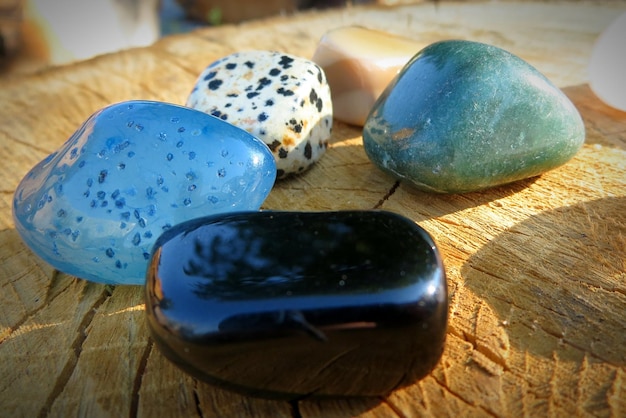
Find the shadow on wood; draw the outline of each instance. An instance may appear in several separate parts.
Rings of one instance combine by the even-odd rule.
[[[619,368],[626,365],[626,327],[624,323],[624,310],[626,306],[626,290],[624,264],[626,257],[626,197],[599,199],[545,211],[513,226],[486,244],[465,263],[461,271],[466,286],[489,304],[507,330],[510,343],[520,352],[525,352],[551,360],[557,358],[562,361],[583,362],[603,362]]]

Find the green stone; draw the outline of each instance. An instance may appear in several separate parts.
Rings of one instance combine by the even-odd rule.
[[[502,49],[477,42],[453,40],[435,43],[423,49],[410,60],[377,100],[364,126],[363,143],[367,155],[379,168],[399,179],[408,181],[421,190],[444,193],[461,193],[479,190],[539,175],[569,161],[583,144],[585,136],[584,124],[579,113],[570,100],[539,71],[521,59]]]

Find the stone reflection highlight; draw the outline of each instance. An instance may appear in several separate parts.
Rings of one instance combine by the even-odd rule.
[[[423,377],[430,372],[440,358],[445,338],[448,311],[447,290],[442,260],[432,238],[411,220],[389,212],[374,211],[310,212],[245,212],[206,217],[181,224],[164,233],[156,243],[148,272],[146,306],[149,325],[156,343],[165,355],[184,370],[203,380],[251,395],[276,398],[297,398],[305,396],[370,396],[383,395]]]

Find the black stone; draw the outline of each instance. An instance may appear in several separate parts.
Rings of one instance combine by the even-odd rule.
[[[335,397],[384,395],[426,376],[438,362],[442,352],[447,328],[448,306],[445,272],[439,252],[430,236],[414,222],[399,215],[384,211],[302,212],[279,212],[263,211],[216,215],[186,222],[166,230],[155,244],[147,276],[146,307],[148,322],[155,342],[165,356],[193,376],[225,388],[260,397],[296,399],[308,396]]]

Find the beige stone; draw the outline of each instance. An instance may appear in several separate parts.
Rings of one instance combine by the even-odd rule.
[[[381,31],[358,26],[349,26],[331,30],[322,37],[312,59],[324,69],[331,89],[335,119],[356,125],[363,125],[368,114],[377,98],[398,72],[424,45],[408,38]]]

